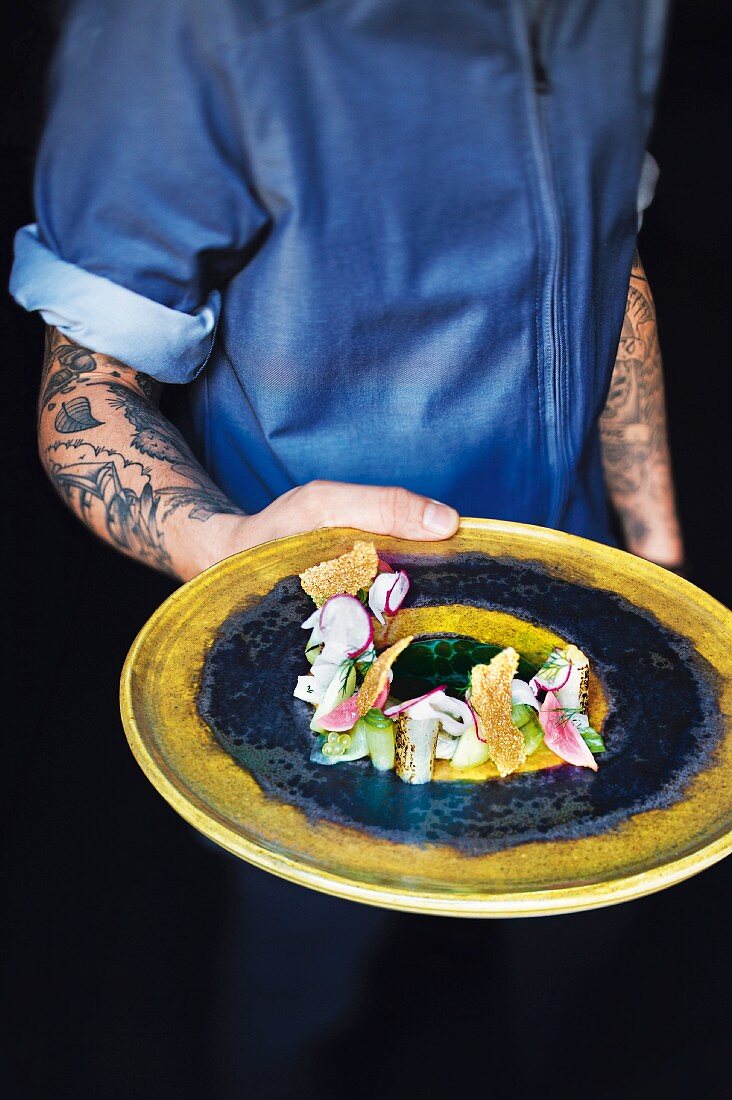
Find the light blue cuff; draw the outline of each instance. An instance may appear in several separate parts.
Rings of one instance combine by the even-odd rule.
[[[191,314],[172,309],[61,259],[41,242],[36,224],[19,229],[15,238],[15,258],[10,281],[10,292],[19,304],[29,311],[39,311],[44,320],[83,346],[115,358],[165,383],[185,383],[194,379],[204,366],[211,352],[221,306],[221,294],[214,289],[203,306]]]
[[[639,231],[642,224],[644,211],[649,207],[653,199],[660,172],[656,161],[650,153],[645,152],[642,166],[637,198],[638,226]]]

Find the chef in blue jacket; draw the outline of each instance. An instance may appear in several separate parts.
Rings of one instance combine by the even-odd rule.
[[[683,563],[665,428],[663,382],[652,298],[635,246],[640,212],[652,195],[656,167],[645,153],[667,15],[664,0],[207,0],[76,0],[71,9],[53,67],[47,123],[38,156],[35,192],[37,223],[19,230],[10,290],[26,309],[39,311],[48,326],[38,436],[44,465],[61,494],[89,527],[123,552],[185,580],[233,552],[272,538],[321,526],[350,525],[378,533],[435,541],[454,533],[460,513],[525,521],[612,542],[611,514],[627,549],[673,568]],[[308,993],[298,975],[313,928],[341,906],[363,934],[346,937],[330,989],[289,1034],[289,1058],[342,1011],[352,991],[354,971],[385,918],[366,909],[324,899],[251,873],[242,886],[257,916],[246,959],[253,990],[278,951],[282,1012]],[[186,386],[185,437],[158,409],[162,386]],[[279,1042],[262,1007],[260,1051]],[[292,896],[300,896],[298,932],[285,915]]]

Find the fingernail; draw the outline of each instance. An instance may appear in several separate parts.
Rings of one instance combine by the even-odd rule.
[[[423,515],[423,525],[425,529],[433,533],[445,535],[451,533],[456,525],[457,513],[452,508],[436,501],[429,501],[426,506]]]

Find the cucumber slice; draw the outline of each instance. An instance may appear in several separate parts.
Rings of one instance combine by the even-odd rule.
[[[328,732],[323,730],[319,724],[319,719],[330,712],[341,702],[354,694],[356,683],[356,671],[352,662],[347,661],[339,665],[335,675],[324,691],[322,700],[318,706],[310,723],[310,730],[317,733]]]
[[[487,744],[479,739],[474,726],[470,726],[460,737],[457,746],[450,762],[452,768],[467,769],[473,768],[488,761],[490,757]]]
[[[356,729],[363,729],[373,765],[378,771],[387,771],[394,768],[395,760],[395,742],[394,725],[392,721],[387,719],[377,725],[369,721],[367,716],[357,723]]]
[[[536,711],[530,707],[531,714],[526,722],[520,727],[524,738],[527,756],[532,755],[544,740],[544,731],[540,723]]]
[[[511,718],[514,724],[519,728],[521,728],[528,723],[532,716],[536,716],[537,712],[536,708],[529,706],[531,705],[518,703],[512,705],[511,712]]]
[[[305,647],[305,655],[308,662],[312,665],[321,651],[323,646],[323,642],[318,624],[315,626]]]

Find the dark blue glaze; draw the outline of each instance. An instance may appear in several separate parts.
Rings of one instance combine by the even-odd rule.
[[[709,763],[722,731],[714,672],[687,640],[663,627],[653,616],[613,594],[572,584],[550,575],[540,565],[467,553],[450,559],[400,559],[412,577],[409,606],[444,604],[446,592],[452,601],[507,612],[544,625],[579,645],[588,654],[594,674],[600,676],[611,706],[603,731],[607,748],[597,773],[569,766],[509,777],[503,781],[434,783],[419,787],[403,785],[393,773],[377,774],[366,761],[324,768],[309,763],[311,707],[291,696],[297,675],[308,670],[303,654],[305,635],[299,625],[313,609],[295,577],[282,581],[268,596],[232,617],[223,626],[207,657],[199,699],[200,712],[224,748],[253,775],[267,795],[299,807],[308,815],[398,841],[449,844],[469,853],[484,853],[535,840],[573,838],[605,832],[633,813],[667,806],[680,799],[689,780]]]

